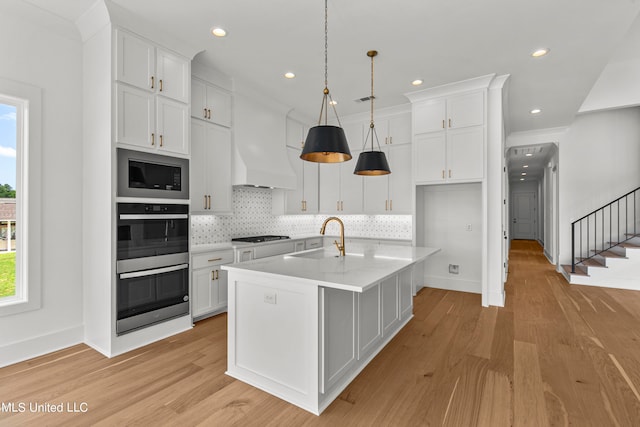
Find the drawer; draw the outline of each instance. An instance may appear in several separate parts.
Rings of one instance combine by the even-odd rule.
[[[312,239],[307,239],[305,242],[305,249],[307,250],[311,249],[320,248],[323,246],[323,238],[314,238]]]
[[[254,251],[255,259],[257,259],[277,255],[285,254],[294,252],[294,243],[290,241],[287,242],[270,244],[255,247]]]
[[[192,269],[198,269],[223,264],[229,264],[234,262],[234,254],[233,250],[223,250],[225,251],[220,251],[200,253],[192,255]]]

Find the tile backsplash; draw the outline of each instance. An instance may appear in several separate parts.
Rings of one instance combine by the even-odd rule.
[[[234,215],[191,215],[191,239],[193,245],[224,243],[235,237],[251,236],[268,234],[293,236],[300,235],[318,234],[321,225],[328,215],[272,215],[272,190],[268,189],[245,187],[234,187],[233,192]],[[410,240],[412,236],[412,219],[410,215],[339,215],[345,225],[347,237],[357,237]],[[332,223],[327,226],[327,235],[337,235],[339,232],[337,224]]]

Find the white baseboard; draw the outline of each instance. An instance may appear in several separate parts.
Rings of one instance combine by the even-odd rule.
[[[480,294],[482,293],[482,285],[480,281],[476,281],[460,279],[454,279],[447,277],[431,276],[425,275],[425,287],[465,292]]]
[[[488,302],[489,306],[491,306],[504,307],[506,299],[506,295],[504,291],[500,292],[489,292],[488,297]]]
[[[4,345],[0,345],[0,368],[6,366],[40,356],[75,345],[83,343],[84,333],[84,327],[81,325],[75,327],[25,340]]]

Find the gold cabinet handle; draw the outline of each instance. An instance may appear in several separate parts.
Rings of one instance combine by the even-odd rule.
[[[161,78],[159,81],[159,91],[162,92],[163,90],[163,81]]]
[[[151,76],[151,89],[155,89],[155,81],[154,76]]]
[[[389,139],[389,144],[393,144],[392,136],[390,136]]]
[[[219,278],[219,270],[216,270],[216,280],[220,279]]]
[[[154,146],[155,144],[155,135],[153,132],[151,135],[151,145]]]
[[[220,257],[216,257],[218,258],[213,258],[208,260],[208,262],[213,262],[220,261],[223,259]]]
[[[449,171],[448,175],[450,179],[452,177],[452,173],[450,168],[449,170]]]
[[[208,200],[208,209],[211,209],[211,195],[209,195],[207,196]]]
[[[392,198],[389,202],[389,210],[392,211],[393,209],[392,202]]]
[[[211,279],[212,281],[215,280],[215,270],[212,270],[211,273]]]
[[[208,111],[208,114],[207,118],[210,119],[211,119],[211,109],[206,110]]]
[[[341,211],[343,211],[344,210],[343,201],[339,202],[341,203]]]
[[[203,108],[203,112],[204,112],[203,118],[207,119],[208,118],[207,115],[207,109],[205,108]]]
[[[445,170],[442,170],[442,179],[445,179]]]
[[[206,211],[207,207],[207,195],[204,195],[204,202],[203,209],[205,209]]]
[[[442,123],[442,128],[445,129],[445,121],[443,118]]]
[[[389,210],[388,209],[388,202],[390,201],[386,200],[385,201],[385,211]]]
[[[163,135],[161,135],[159,136],[160,140],[160,147],[163,147]]]
[[[341,202],[337,201],[337,205],[336,210],[339,211],[340,209],[340,203]]]
[[[448,120],[448,127],[451,128],[452,126],[452,122],[450,118]]]

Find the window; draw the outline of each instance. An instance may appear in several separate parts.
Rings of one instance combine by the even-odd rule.
[[[0,316],[13,314],[39,308],[41,299],[40,272],[40,240],[40,183],[41,166],[40,162],[41,90],[21,83],[0,79]]]

